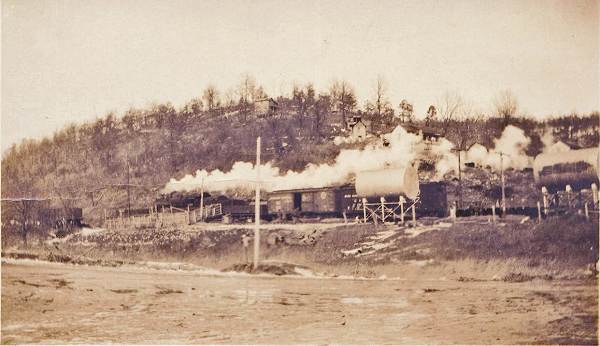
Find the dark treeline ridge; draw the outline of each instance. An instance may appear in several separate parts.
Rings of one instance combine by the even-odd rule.
[[[347,134],[347,121],[359,114],[367,123],[371,134],[387,133],[403,121],[437,128],[459,147],[467,147],[476,142],[491,147],[506,125],[512,124],[523,129],[532,140],[527,152],[533,156],[542,150],[541,137],[548,128],[552,129],[555,139],[583,147],[598,145],[598,112],[582,115],[570,114],[541,121],[517,115],[516,107],[503,113],[498,103],[497,114],[487,115],[477,114],[466,107],[460,98],[447,98],[429,109],[427,115],[414,115],[410,102],[403,100],[395,110],[387,99],[383,83],[379,81],[375,97],[359,108],[353,88],[346,82],[335,82],[327,92],[317,93],[312,85],[294,87],[291,95],[276,97],[277,110],[261,113],[256,104],[267,96],[252,78],[246,77],[235,92],[222,97],[214,87],[208,87],[201,97],[192,100],[178,110],[169,103],[153,105],[145,109],[130,109],[120,116],[111,113],[93,122],[66,126],[49,138],[22,141],[6,150],[2,159],[2,198],[40,197],[53,199],[61,206],[79,206],[92,213],[99,217],[103,208],[121,208],[127,205],[126,186],[130,185],[130,199],[135,207],[148,207],[162,187],[172,178],[180,178],[199,169],[228,171],[235,161],[253,161],[255,156],[255,138],[261,135],[263,146],[263,161],[271,161],[282,170],[301,170],[309,163],[333,162],[339,151],[350,144],[338,146],[333,143],[333,137]]]

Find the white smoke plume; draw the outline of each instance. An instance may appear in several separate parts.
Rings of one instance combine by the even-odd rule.
[[[504,130],[499,139],[494,139],[494,148],[489,150],[482,145],[478,144],[473,145],[468,151],[466,155],[466,160],[477,164],[484,167],[489,166],[495,171],[499,171],[501,166],[501,161],[504,169],[510,168],[521,169],[531,166],[532,158],[526,155],[525,151],[531,142],[530,138],[526,136],[523,130],[515,126],[509,125]]]
[[[423,142],[420,136],[408,133],[399,125],[393,132],[385,135],[390,145],[385,146],[381,143],[367,145],[364,150],[354,149],[343,149],[336,158],[334,164],[310,164],[301,172],[288,171],[284,174],[269,162],[260,166],[260,179],[262,188],[268,191],[277,190],[329,186],[346,183],[359,171],[389,168],[399,168],[404,167],[413,161],[418,150],[416,148]],[[162,192],[168,193],[174,191],[198,190],[202,185],[206,191],[224,191],[238,189],[250,189],[255,185],[256,175],[254,164],[247,162],[236,162],[229,172],[199,170],[193,175],[187,175],[179,180],[171,179]]]
[[[560,141],[556,141],[550,130],[546,130],[546,131],[542,137],[541,140],[544,146],[542,152],[542,153],[546,154],[553,153],[558,153],[567,152],[571,150],[569,146],[564,143]]]
[[[429,156],[435,158],[436,173],[434,179],[441,179],[446,173],[457,172],[458,164],[458,157],[452,150],[454,145],[449,141],[442,138],[435,145],[427,146],[420,135],[409,133],[400,126],[384,136],[390,146],[385,146],[380,142],[369,144],[363,149],[342,149],[333,164],[310,164],[301,172],[282,172],[270,162],[260,165],[261,188],[268,191],[303,188],[312,188],[330,186],[348,183],[358,171],[388,168],[402,168],[420,158],[427,148],[430,150]],[[244,191],[246,195],[255,187],[256,173],[253,162],[236,162],[229,172],[199,170],[193,175],[187,175],[179,180],[171,179],[162,192],[198,190],[202,185],[206,191]],[[522,169],[531,165],[532,159],[524,153],[530,141],[522,129],[512,126],[507,126],[500,137],[494,141],[495,147],[490,150],[479,144],[473,145],[463,158],[462,163],[471,161],[481,166],[489,166],[495,170],[500,171],[500,152],[503,153],[503,165],[505,169],[510,168]]]

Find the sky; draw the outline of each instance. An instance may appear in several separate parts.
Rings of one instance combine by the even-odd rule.
[[[517,97],[521,113],[536,117],[575,112],[587,113],[599,109],[599,10],[597,1],[475,1],[360,1],[356,0],[334,1],[129,0],[2,0],[1,151],[24,138],[42,138],[70,123],[91,121],[112,111],[120,115],[130,107],[146,107],[154,103],[172,102],[177,108],[199,95],[208,84],[213,84],[223,92],[239,83],[243,75],[251,75],[273,96],[290,93],[293,85],[312,82],[319,91],[325,91],[335,79],[346,80],[354,86],[361,105],[373,96],[378,75],[386,81],[388,98],[396,108],[403,98],[413,103],[417,115],[423,113],[447,92],[458,93],[483,112],[491,112],[495,95],[508,88]]]

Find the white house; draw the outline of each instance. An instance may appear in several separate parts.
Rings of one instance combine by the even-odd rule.
[[[352,120],[348,123],[351,132],[350,135],[351,138],[357,141],[361,141],[365,139],[367,135],[367,127],[360,116],[354,116]]]

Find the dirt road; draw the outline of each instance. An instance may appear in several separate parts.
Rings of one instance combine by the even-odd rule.
[[[2,264],[2,343],[271,343],[342,343],[346,344],[387,343],[475,343],[479,344],[552,343],[596,343],[597,305],[596,282],[571,281],[567,282],[535,281],[525,283],[436,281],[314,279],[302,278],[223,276],[205,276],[190,272],[162,270],[92,267],[57,264]]]

